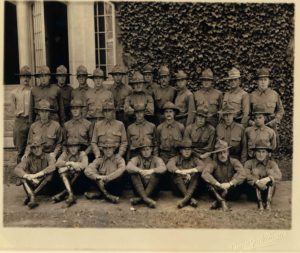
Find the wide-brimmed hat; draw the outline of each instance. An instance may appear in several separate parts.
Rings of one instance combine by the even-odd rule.
[[[68,76],[72,74],[68,73],[67,68],[63,65],[61,65],[57,67],[56,70],[56,74],[54,75],[59,76]]]
[[[54,111],[53,107],[52,109],[50,103],[48,100],[44,99],[43,99],[38,102],[37,107],[34,108],[37,110],[41,110],[50,111]]]
[[[103,70],[101,68],[97,68],[93,71],[93,75],[92,75],[88,77],[92,79],[98,77],[105,79],[106,77]]]
[[[153,73],[153,68],[150,64],[146,64],[143,69],[142,72],[143,73]]]
[[[140,139],[136,148],[139,149],[146,147],[152,147],[154,146],[152,140],[145,136],[144,138]]]
[[[220,114],[237,114],[238,112],[233,106],[228,103],[225,103],[221,110],[217,112]]]
[[[218,153],[220,152],[228,149],[232,147],[227,145],[229,144],[225,141],[220,139],[218,139],[215,145],[213,153]]]
[[[102,109],[103,111],[106,110],[115,110],[115,106],[114,103],[110,102],[105,102],[103,105]]]
[[[145,83],[143,75],[138,71],[135,71],[131,78],[129,80],[129,84],[132,85],[139,83]]]
[[[257,70],[256,80],[257,79],[267,77],[269,77],[270,73],[269,69],[268,69],[264,67],[262,68]]]
[[[165,103],[163,107],[164,112],[166,109],[173,109],[171,110],[175,111],[175,113],[179,113],[180,111],[178,107],[173,103],[170,101],[169,101]]]
[[[120,74],[125,75],[127,74],[127,72],[124,67],[123,67],[119,64],[118,64],[114,66],[111,72],[108,73],[112,75],[116,74]]]
[[[118,145],[118,143],[114,140],[110,138],[106,138],[103,142],[102,140],[102,143],[99,144],[99,147],[104,148],[113,147],[117,147]]]
[[[209,68],[205,69],[204,71],[202,71],[200,79],[203,80],[214,80],[213,73],[211,69]]]
[[[134,112],[143,111],[147,110],[146,109],[146,105],[144,104],[138,104],[134,105]]]
[[[180,144],[177,145],[177,149],[192,148],[193,146],[191,139],[187,138],[185,139],[178,143]]]
[[[196,111],[194,111],[195,114],[199,116],[205,117],[205,118],[209,117],[209,112],[207,107],[203,106],[198,106]]]
[[[79,65],[76,70],[76,76],[87,76],[89,75],[86,67],[82,65]]]
[[[75,137],[72,136],[71,138],[70,136],[64,144],[64,146],[78,146],[82,145],[82,144],[77,137],[73,136]]]
[[[175,79],[178,80],[184,80],[188,79],[188,75],[182,70],[180,70],[176,73],[175,74]]]
[[[20,73],[17,73],[16,75],[21,77],[22,76],[32,77],[33,76],[31,70],[29,66],[26,65],[24,66],[20,69]]]
[[[48,66],[44,65],[44,66],[39,67],[36,74],[34,76],[38,77],[42,75],[48,75],[50,76],[54,74],[50,72],[50,68]]]
[[[44,138],[39,137],[35,137],[30,143],[30,145],[29,143],[30,148],[40,146],[41,146],[46,142],[42,139]]]
[[[232,80],[237,79],[241,77],[240,72],[237,68],[233,67],[232,69],[228,71],[228,77],[224,78],[224,80]]]
[[[159,69],[159,75],[162,76],[166,76],[170,75],[170,71],[168,67],[166,65],[162,65]]]
[[[272,151],[273,150],[270,145],[263,140],[261,139],[259,139],[254,145],[254,146],[250,148],[250,149],[254,151],[260,149],[265,149],[269,151]]]
[[[266,106],[263,104],[257,104],[256,106],[255,104],[252,110],[251,115],[255,115],[260,114],[268,115],[271,113],[267,112]]]
[[[71,109],[73,107],[87,107],[82,103],[84,102],[80,99],[73,99],[74,100],[71,100],[70,105]]]

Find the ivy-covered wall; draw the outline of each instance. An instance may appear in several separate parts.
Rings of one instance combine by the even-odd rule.
[[[253,78],[257,69],[264,66],[271,69],[272,87],[280,94],[283,101],[286,113],[280,127],[281,149],[281,154],[292,154],[293,81],[293,55],[294,21],[294,4],[257,4],[217,3],[188,3],[118,2],[118,20],[122,34],[121,39],[125,54],[130,55],[130,69],[140,69],[148,62],[158,69],[161,64],[168,64],[173,74],[179,69],[185,70],[191,78],[189,85],[190,89],[196,90],[200,87],[199,75],[204,68],[210,67],[213,71],[216,78],[215,86],[225,92],[227,88],[227,82],[222,80],[233,65],[241,70],[243,85],[246,91],[251,92],[257,87]]]

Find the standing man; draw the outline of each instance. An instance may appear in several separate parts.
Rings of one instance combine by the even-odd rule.
[[[171,86],[170,85],[170,72],[167,66],[164,65],[160,67],[159,72],[159,77],[160,77],[159,81],[160,85],[154,90],[153,99],[154,97],[155,109],[155,116],[157,121],[157,125],[163,121],[164,119],[163,115],[164,111],[163,106],[169,101],[173,103],[175,98],[176,92],[175,88]]]
[[[219,112],[223,120],[217,125],[216,131],[216,135],[217,139],[220,139],[227,142],[231,147],[230,152],[230,156],[238,160],[243,164],[247,161],[247,146],[244,127],[240,124],[234,122],[234,118],[237,112],[230,104],[226,104],[223,109]]]
[[[63,101],[64,107],[65,116],[66,120],[67,121],[71,119],[70,106],[71,99],[71,95],[73,88],[68,84],[66,84],[67,77],[71,75],[72,74],[68,73],[67,68],[63,65],[59,65],[61,66],[57,67],[56,72],[57,85],[60,89]]]
[[[164,112],[165,121],[158,126],[157,129],[158,139],[159,155],[164,161],[166,164],[169,160],[169,159],[177,155],[177,150],[176,148],[183,139],[184,130],[184,126],[179,122],[175,120],[175,114],[179,112],[179,109],[170,101],[165,104],[163,108]]]
[[[113,103],[106,102],[103,106],[103,113],[105,118],[103,120],[96,122],[93,133],[92,140],[92,147],[96,158],[103,157],[99,149],[106,139],[111,139],[115,142],[119,157],[123,157],[127,149],[128,144],[126,132],[124,124],[120,121],[119,121],[114,118],[115,112],[115,108]]]
[[[284,114],[284,110],[281,99],[277,92],[270,88],[269,87],[270,82],[269,75],[269,70],[265,68],[257,70],[257,78],[258,88],[250,94],[250,102],[252,110],[256,105],[261,105],[265,106],[266,110],[269,114],[266,118],[265,123],[275,131],[277,138],[277,142],[279,141],[279,137],[278,133],[277,128],[280,123],[282,119]],[[254,125],[254,121],[250,121],[250,125]]]
[[[30,106],[30,98],[31,88],[30,83],[32,75],[31,71],[29,66],[23,66],[20,70],[19,76],[20,78],[20,83],[19,87],[13,90],[11,96],[11,114],[15,115],[15,119],[13,131],[13,143],[16,148],[17,152],[17,163],[21,162],[21,159],[24,154],[26,147],[27,139],[30,126],[29,118]]]
[[[30,108],[29,119],[31,123],[39,119],[37,114],[36,116],[35,108],[41,100],[45,99],[49,101],[50,105],[53,109],[50,115],[50,119],[54,120],[58,122],[62,125],[65,121],[65,116],[63,100],[61,92],[59,86],[50,84],[50,80],[51,76],[49,67],[45,66],[40,67],[36,76],[39,77],[40,85],[32,88],[30,102]]]
[[[224,212],[229,210],[226,200],[230,199],[235,200],[240,196],[241,191],[239,185],[243,183],[246,178],[247,174],[241,163],[236,159],[230,157],[228,149],[230,148],[226,142],[221,140],[217,140],[215,147],[215,151],[216,155],[214,159],[211,163],[207,164],[202,174],[202,178],[208,183],[209,192],[210,191],[216,200],[212,203],[211,209],[217,209],[221,207]]]
[[[271,128],[265,125],[265,116],[270,114],[266,112],[266,108],[262,105],[258,105],[253,108],[252,115],[254,115],[254,121],[255,125],[250,127],[246,128],[245,133],[248,155],[249,158],[253,158],[253,151],[252,149],[255,144],[258,140],[262,140],[266,143],[271,147],[273,151],[275,150],[277,146],[276,135],[275,131]]]
[[[194,96],[192,92],[187,88],[187,81],[188,77],[187,75],[183,70],[179,70],[178,73],[175,74],[176,78],[177,86],[177,94],[175,98],[175,104],[179,109],[180,111],[178,115],[176,115],[176,120],[183,124],[184,126],[188,126],[194,122],[194,115],[195,107]]]
[[[168,163],[167,162],[167,167],[168,171],[172,173],[172,178],[174,183],[177,187],[180,192],[184,197],[177,205],[178,208],[182,208],[188,204],[193,207],[197,207],[198,203],[194,198],[192,198],[193,194],[196,189],[198,184],[199,172],[201,173],[205,167],[203,162],[194,155],[192,151],[192,141],[188,139],[184,139],[178,146],[179,151],[178,155],[170,159]]]
[[[85,66],[81,65],[77,67],[76,73],[76,77],[78,81],[79,85],[77,88],[73,89],[71,97],[73,98],[71,99],[78,99],[82,100],[83,103],[86,107],[86,93],[90,88],[87,83],[88,74],[87,69]],[[87,113],[86,108],[83,108],[82,116],[85,118]]]
[[[50,106],[48,100],[43,99],[38,102],[38,107],[34,108],[38,111],[39,120],[32,124],[29,131],[27,145],[25,153],[22,159],[27,158],[30,152],[30,146],[33,140],[39,137],[44,142],[43,147],[43,151],[51,156],[55,160],[60,154],[62,149],[63,135],[62,129],[57,121],[55,121],[49,118],[50,114],[53,110]]]
[[[202,104],[207,103],[208,108],[209,116],[207,119],[207,122],[216,128],[217,125],[219,121],[218,112],[220,109],[221,111],[223,97],[222,92],[218,90],[213,87],[213,83],[214,79],[212,70],[209,68],[203,71],[200,79],[202,80],[202,88],[199,90],[195,92],[194,96],[195,98],[196,108],[198,108],[198,106],[202,106]]]
[[[125,75],[127,75],[127,73],[123,67],[120,66],[122,65],[116,64],[110,73],[113,77],[114,83],[111,88],[111,92],[112,92],[116,109],[116,119],[121,121],[125,124],[127,121],[126,117],[124,113],[124,105],[126,97],[130,95],[132,92],[132,88],[128,85],[123,83],[122,80]]]
[[[150,198],[153,192],[156,190],[162,174],[166,172],[166,167],[162,159],[157,156],[153,155],[153,144],[151,140],[146,137],[140,140],[137,147],[138,151],[138,155],[132,158],[128,163],[126,168],[130,175],[133,186],[139,197],[133,198],[130,199],[131,204],[134,205],[138,204],[142,201],[146,203],[149,207],[154,208],[156,207],[156,202]]]
[[[249,94],[240,87],[241,83],[240,78],[241,78],[239,69],[233,68],[228,72],[228,77],[224,80],[229,80],[230,84],[230,89],[229,91],[225,93],[222,108],[226,105],[224,104],[229,104],[237,111],[236,120],[239,124],[240,123],[246,128],[248,124],[249,119],[250,107],[250,103]]]
[[[142,73],[144,77],[145,84],[144,89],[148,95],[153,96],[155,90],[157,89],[158,85],[157,83],[153,82],[153,69],[151,65],[150,64],[146,64],[143,69],[142,72]]]
[[[144,80],[143,76],[140,72],[136,71],[133,76],[131,80],[128,82],[132,85],[133,89],[133,93],[126,97],[124,105],[124,112],[126,115],[127,120],[128,118],[128,124],[132,123],[133,122],[134,114],[134,107],[137,105],[144,105],[145,107],[145,117],[146,117],[151,121],[154,114],[154,105],[153,98],[145,92],[144,87]]]
[[[101,120],[105,118],[102,111],[104,102],[109,102],[113,103],[114,102],[112,93],[108,90],[105,89],[103,85],[103,81],[105,80],[105,76],[103,70],[97,67],[94,71],[92,76],[89,77],[93,79],[95,86],[93,89],[88,89],[85,96],[86,96],[86,100],[87,112],[86,118],[92,123],[92,129],[93,129],[96,122]]]
[[[252,149],[254,152],[254,159],[248,160],[245,164],[245,169],[249,171],[248,178],[248,182],[255,190],[258,203],[258,210],[264,210],[263,202],[265,202],[265,210],[271,210],[271,204],[272,198],[275,192],[276,182],[282,179],[282,174],[276,162],[269,159],[269,153],[272,152],[272,148],[266,143],[262,140],[258,140]]]

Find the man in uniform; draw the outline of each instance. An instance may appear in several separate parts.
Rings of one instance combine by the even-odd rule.
[[[119,144],[114,140],[108,138],[101,142],[100,146],[104,155],[95,159],[85,170],[85,175],[92,180],[96,182],[101,195],[107,200],[113,203],[119,203],[119,196],[114,195],[109,192],[118,192],[118,194],[121,194],[122,188],[121,182],[121,178],[126,168],[125,161],[119,154],[115,154],[115,151]],[[89,193],[85,193],[86,197],[89,198],[94,197]]]
[[[167,66],[164,65],[160,67],[159,72],[159,77],[160,77],[159,81],[160,85],[154,90],[153,99],[154,97],[155,109],[155,116],[157,121],[157,125],[163,121],[164,119],[163,115],[164,111],[163,106],[164,106],[166,102],[171,101],[169,102],[174,102],[176,92],[175,88],[169,85],[170,79],[170,72]]]
[[[36,116],[35,108],[42,99],[45,99],[49,101],[50,105],[53,109],[50,114],[50,118],[58,122],[62,125],[65,121],[65,116],[63,100],[60,88],[56,85],[50,84],[50,78],[51,76],[49,67],[43,66],[39,68],[37,75],[40,81],[40,85],[33,87],[31,91],[30,106],[29,119],[31,123],[37,120]]]
[[[211,209],[217,209],[221,207],[224,212],[229,210],[228,206],[226,202],[227,199],[234,200],[238,198],[242,190],[238,186],[242,184],[246,178],[247,174],[241,163],[236,159],[230,157],[228,149],[231,147],[226,142],[221,140],[217,140],[215,147],[215,151],[216,155],[213,161],[207,164],[202,174],[202,178],[208,183],[208,188],[216,200],[212,203]]]
[[[177,86],[177,94],[175,98],[175,105],[179,108],[180,112],[176,115],[176,120],[183,124],[184,126],[188,126],[194,122],[194,115],[195,107],[194,96],[192,92],[187,88],[187,81],[188,77],[186,73],[182,70],[180,70],[175,74],[176,78]]]
[[[179,109],[170,101],[165,104],[163,108],[164,112],[165,121],[158,126],[157,129],[159,153],[159,156],[163,159],[165,163],[167,163],[169,159],[177,155],[177,151],[176,148],[182,140],[184,132],[184,126],[179,122],[174,119],[175,118],[175,114],[179,112]]]
[[[263,105],[259,104],[260,105],[257,105],[253,108],[252,115],[254,115],[254,119],[255,125],[250,127],[246,128],[245,133],[248,155],[249,158],[253,158],[253,153],[252,149],[251,149],[258,140],[262,140],[266,143],[271,147],[273,151],[275,150],[277,146],[276,135],[275,131],[271,128],[265,125],[265,116],[270,114],[266,111],[266,109]]]
[[[195,98],[196,108],[203,105],[203,104],[207,104],[208,108],[209,116],[206,121],[211,124],[214,127],[216,127],[219,121],[219,118],[217,112],[221,109],[222,105],[222,100],[223,96],[221,91],[218,90],[213,87],[213,81],[214,79],[212,70],[210,68],[203,70],[201,78],[202,81],[202,88],[199,90],[195,92],[194,96]]]
[[[219,112],[223,120],[217,125],[216,131],[216,135],[217,139],[225,140],[231,147],[230,152],[231,157],[239,160],[243,165],[247,159],[247,145],[245,135],[245,130],[243,125],[239,124],[234,121],[234,118],[237,112],[230,104],[226,104],[223,109]]]
[[[38,111],[39,120],[32,124],[29,131],[27,145],[25,153],[22,159],[24,159],[29,156],[31,142],[36,138],[40,138],[44,141],[43,147],[43,151],[53,157],[54,161],[60,155],[62,147],[63,137],[63,132],[58,122],[53,120],[49,118],[50,112],[54,111],[50,106],[50,104],[47,100],[43,99],[38,102],[38,107],[34,108]]]
[[[188,139],[184,139],[178,146],[179,151],[178,155],[170,159],[166,166],[169,172],[172,173],[172,178],[173,182],[177,187],[180,192],[184,197],[177,205],[178,208],[182,208],[188,204],[196,208],[198,204],[194,198],[192,198],[193,194],[196,189],[198,184],[199,172],[201,173],[205,167],[203,162],[194,155],[192,151],[192,141]]]
[[[101,121],[96,122],[93,133],[92,140],[92,146],[96,159],[102,156],[100,151],[98,147],[107,139],[112,139],[116,143],[116,147],[118,150],[118,156],[123,157],[127,149],[128,144],[126,132],[124,125],[121,121],[114,119],[115,108],[113,103],[108,102],[103,105],[103,111],[105,119]]]
[[[87,83],[88,75],[87,69],[85,66],[81,65],[77,67],[76,73],[76,77],[78,81],[79,85],[77,88],[73,89],[71,97],[73,98],[71,99],[81,99],[84,105],[86,106],[86,93],[90,88]],[[83,108],[82,116],[85,118],[87,113],[86,108],[87,107]]]
[[[252,149],[254,152],[254,159],[248,160],[245,164],[245,169],[249,171],[247,180],[250,185],[255,189],[256,193],[256,197],[258,202],[258,206],[259,210],[263,210],[264,206],[263,205],[263,197],[265,204],[265,210],[271,210],[271,204],[272,198],[275,192],[276,182],[282,179],[282,174],[276,162],[269,159],[269,152],[272,152],[272,148],[266,143],[262,140],[258,140],[258,141]]]
[[[215,142],[215,131],[214,127],[206,122],[206,121],[208,117],[208,108],[205,106],[200,106],[195,113],[196,114],[194,123],[186,127],[184,133],[184,138],[186,138],[191,139],[191,140],[193,144],[193,151],[197,158],[204,159],[207,157],[202,157],[202,155],[208,152],[212,152]]]
[[[229,104],[237,111],[236,120],[237,122],[242,124],[245,127],[247,127],[249,119],[250,107],[250,105],[249,94],[240,87],[241,82],[240,81],[241,75],[240,77],[240,72],[237,68],[232,68],[228,73],[228,77],[224,79],[229,80],[230,84],[230,89],[229,91],[225,93],[222,106],[223,108],[225,104]]]
[[[58,194],[52,197],[54,202],[60,202],[68,193],[68,197],[66,200],[66,206],[68,207],[76,203],[76,200],[72,190],[72,185],[76,180],[80,174],[88,165],[88,158],[85,152],[80,151],[81,141],[75,137],[69,137],[64,145],[68,148],[61,154],[56,163],[56,167],[58,168],[58,172],[63,182],[66,189]]]
[[[93,75],[89,77],[93,79],[95,86],[93,89],[88,89],[85,96],[86,96],[86,100],[87,112],[86,118],[92,123],[92,129],[93,129],[96,122],[101,120],[105,118],[104,117],[102,110],[103,104],[106,102],[114,102],[113,97],[111,91],[105,89],[103,85],[103,81],[105,80],[105,76],[103,70],[99,68],[96,68],[93,73]]]
[[[277,143],[279,139],[279,136],[277,131],[277,127],[280,123],[282,119],[284,114],[284,109],[280,97],[277,92],[270,88],[269,87],[270,82],[269,75],[269,69],[263,68],[258,70],[257,74],[257,78],[258,88],[250,94],[250,102],[252,110],[256,105],[265,105],[266,110],[269,114],[266,118],[265,123],[275,131],[277,138]],[[250,125],[254,125],[254,121],[250,121]]]
[[[142,73],[144,77],[145,85],[144,84],[144,89],[148,95],[153,96],[155,90],[157,89],[158,85],[157,83],[153,82],[153,69],[151,65],[150,64],[146,64],[143,69],[142,72]]]
[[[55,159],[51,156],[43,152],[43,140],[40,138],[35,138],[30,145],[30,150],[29,155],[18,164],[15,168],[14,172],[16,176],[20,179],[25,191],[27,196],[23,203],[32,209],[38,206],[38,204],[35,197],[45,186],[52,178],[52,173],[56,170],[55,163]]]
[[[70,120],[71,116],[70,110],[71,94],[73,89],[70,85],[66,84],[67,77],[71,75],[72,74],[69,74],[65,66],[63,65],[59,65],[61,66],[57,67],[56,72],[57,85],[60,89],[63,101],[64,107],[65,117],[66,121]]]
[[[154,146],[154,154],[158,156],[157,141],[157,135],[156,126],[152,123],[148,121],[144,118],[145,110],[145,106],[146,105],[142,104],[141,105],[137,104],[138,105],[135,105],[134,109],[136,120],[133,124],[129,125],[127,129],[128,143],[129,148],[128,151],[128,157],[131,158],[137,156],[139,153],[138,149],[137,151],[138,146],[143,138],[147,137],[151,140]]]
[[[153,121],[154,109],[154,105],[153,98],[145,92],[144,87],[144,80],[143,76],[140,72],[136,71],[128,83],[132,85],[133,91],[130,95],[126,97],[124,104],[124,112],[126,115],[127,120],[128,118],[128,124],[132,123],[133,122],[134,112],[134,107],[137,105],[145,105],[145,116],[149,121]]]
[[[113,77],[114,83],[111,87],[111,91],[113,95],[115,105],[116,109],[116,119],[121,121],[127,124],[127,120],[125,115],[124,112],[124,108],[125,98],[131,94],[132,92],[132,88],[128,85],[123,83],[122,80],[123,78],[127,73],[123,67],[120,66],[122,65],[116,64],[110,73]]]
[[[156,207],[156,202],[150,198],[154,191],[157,190],[157,186],[160,180],[162,174],[166,172],[166,167],[162,159],[157,156],[153,155],[153,143],[149,138],[145,137],[146,138],[140,139],[139,143],[137,147],[139,154],[131,159],[127,164],[126,168],[130,175],[134,190],[137,192],[138,196],[129,200],[133,206],[142,202],[146,203],[149,207],[154,208]]]
[[[32,75],[30,68],[27,66],[23,66],[20,71],[19,75],[20,79],[20,84],[17,88],[12,91],[11,98],[11,114],[15,115],[15,119],[13,131],[13,142],[18,154],[17,155],[17,163],[19,163],[25,151],[27,141],[28,133],[30,126],[29,118],[30,104],[30,98],[31,88],[30,83]]]

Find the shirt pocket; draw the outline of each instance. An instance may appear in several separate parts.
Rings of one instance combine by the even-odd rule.
[[[54,145],[56,142],[57,137],[55,133],[51,132],[47,134],[46,137],[46,141],[47,145]]]
[[[277,102],[269,102],[266,104],[267,108],[268,112],[274,113],[273,112],[275,111],[276,103]]]
[[[202,135],[200,141],[203,143],[207,143],[209,139],[209,137],[210,137],[208,132],[205,131]]]
[[[235,147],[239,146],[241,141],[241,137],[232,137],[231,140],[231,144],[234,148]]]
[[[114,140],[118,142],[120,142],[121,138],[121,132],[117,131],[113,131],[112,134],[113,141]]]

